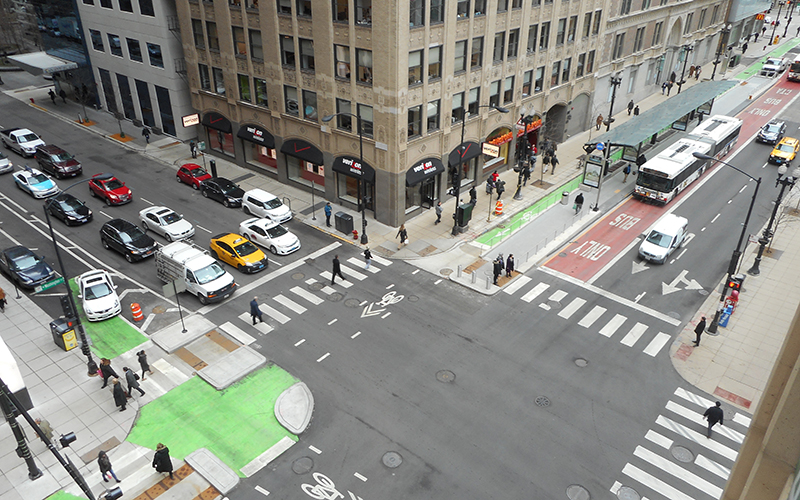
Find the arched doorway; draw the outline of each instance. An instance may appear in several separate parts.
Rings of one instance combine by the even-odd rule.
[[[572,136],[586,130],[594,124],[590,115],[590,106],[591,106],[589,94],[583,93],[574,98],[570,107],[569,114],[570,118],[567,122],[567,136]]]
[[[565,104],[561,103],[553,106],[548,110],[546,115],[544,137],[540,137],[540,142],[544,139],[554,140],[557,143],[563,142],[565,134],[566,116],[567,108]]]

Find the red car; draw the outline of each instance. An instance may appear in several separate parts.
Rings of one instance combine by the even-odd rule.
[[[180,167],[176,175],[177,181],[190,185],[195,190],[199,189],[202,182],[212,178],[212,177],[204,168],[199,165],[191,163],[188,163]]]
[[[121,205],[132,201],[132,194],[130,189],[126,187],[124,183],[112,176],[110,179],[99,179],[93,178],[88,182],[90,193],[93,197],[99,197],[105,199],[108,205]],[[98,174],[95,177],[102,174]]]

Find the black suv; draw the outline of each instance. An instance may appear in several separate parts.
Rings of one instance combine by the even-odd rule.
[[[149,236],[140,228],[134,224],[124,219],[114,219],[105,223],[100,230],[101,241],[104,248],[108,249],[112,249],[124,255],[128,262],[138,261],[153,255],[158,246],[153,239]]]
[[[60,179],[70,177],[76,176],[82,173],[82,168],[80,163],[69,153],[57,146],[52,145],[38,146],[35,154],[35,158],[39,164],[42,170],[51,174]]]

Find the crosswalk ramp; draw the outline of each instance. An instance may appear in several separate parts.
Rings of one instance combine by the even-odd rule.
[[[700,500],[721,498],[725,484],[751,421],[747,415],[723,406],[725,412],[724,425],[713,426],[711,438],[707,437],[707,424],[703,417],[705,410],[716,403],[712,400],[682,388],[677,388],[644,437],[644,442],[634,448],[630,461],[623,467],[620,478],[611,486],[610,491],[617,496],[623,488],[632,489],[642,498],[677,500]]]

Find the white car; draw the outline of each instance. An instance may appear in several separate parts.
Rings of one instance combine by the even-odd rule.
[[[278,197],[270,193],[260,189],[253,189],[245,192],[242,201],[242,209],[246,214],[270,219],[275,222],[282,223],[292,219],[292,212],[288,206],[284,204]]]
[[[269,219],[257,218],[253,218],[243,221],[240,225],[239,233],[252,242],[270,250],[273,254],[280,255],[286,255],[298,250],[301,246],[298,238],[279,223],[270,221]]]
[[[4,173],[8,173],[13,171],[13,164],[6,155],[0,152],[0,174]]]
[[[160,206],[154,206],[140,211],[139,216],[144,229],[153,231],[161,235],[168,241],[178,241],[190,238],[195,234],[195,229],[192,224],[184,219],[183,216],[166,207]]]
[[[92,270],[81,275],[77,278],[79,290],[79,298],[82,298],[84,311],[89,321],[102,321],[116,316],[121,313],[121,306],[116,290],[117,286],[113,284],[109,273],[104,270]]]
[[[27,192],[36,199],[52,196],[60,192],[60,189],[52,178],[38,170],[27,167],[14,173],[13,178],[18,188],[23,191]]]
[[[778,75],[787,69],[788,61],[786,58],[772,57],[767,58],[762,67],[760,73],[761,76],[773,77]]]

